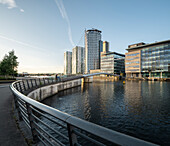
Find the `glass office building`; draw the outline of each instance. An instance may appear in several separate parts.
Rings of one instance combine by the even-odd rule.
[[[144,44],[136,46],[130,47],[130,45],[128,49],[128,53],[126,53],[126,62],[125,60],[126,72],[127,76],[140,77],[151,77],[166,78],[170,77],[170,40],[166,40],[168,41],[157,42],[150,44]]]
[[[92,29],[85,31],[85,72],[88,73],[89,73],[90,70],[100,69],[100,51],[102,51],[101,40],[101,31],[96,29]]]
[[[103,53],[102,51],[101,58],[101,71],[103,72],[116,74],[125,73],[125,67],[124,63],[125,55],[114,52]]]
[[[85,51],[84,47],[77,46],[73,48],[72,51],[72,74],[76,74],[80,73],[83,74],[84,72],[84,54],[85,56],[84,49]]]
[[[65,52],[64,53],[64,74],[67,75],[68,75],[72,74],[72,52],[67,51]]]

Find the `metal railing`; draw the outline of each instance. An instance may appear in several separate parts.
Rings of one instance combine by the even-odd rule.
[[[56,84],[55,80],[45,79],[31,79],[29,80],[25,80],[13,82],[10,87],[12,91],[14,96],[15,106],[17,108],[19,119],[24,121],[27,126],[31,131],[33,139],[36,143],[40,142],[45,145],[75,145],[114,145],[112,144],[121,145],[138,145],[136,146],[145,145],[156,145],[121,133],[103,127],[75,117],[63,112],[41,103],[30,98],[25,95],[26,91],[30,90],[32,88],[43,86],[43,85]]]

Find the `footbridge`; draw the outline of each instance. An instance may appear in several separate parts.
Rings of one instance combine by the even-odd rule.
[[[83,77],[87,77],[99,75],[103,75],[116,76],[121,76],[119,75],[109,73],[101,72],[100,73],[96,73],[88,74],[84,74]]]
[[[109,73],[102,72],[98,73],[86,74],[81,75],[73,76],[65,78],[62,78],[61,81],[66,81],[70,80],[79,79],[90,80],[88,81],[92,80],[93,75],[94,76],[100,75],[104,75],[111,76],[120,77],[120,75],[113,74]]]
[[[18,119],[23,122],[24,122],[27,127],[31,132],[34,142],[38,145],[53,145],[51,146],[60,145],[69,145],[73,146],[78,145],[115,145],[113,144],[119,145],[123,145],[130,146],[134,145],[139,146],[151,146],[155,144],[130,136],[126,135],[116,131],[112,130],[106,128],[73,116],[41,103],[42,100],[54,94],[56,94],[60,91],[77,86],[81,86],[81,79],[84,78],[89,77],[100,74],[111,75],[106,73],[96,73],[94,74],[90,74],[72,77],[73,78],[65,78],[60,81],[56,81],[52,79],[41,79],[43,78],[26,79],[20,80],[12,83],[10,87],[12,91],[14,96],[15,106],[16,111],[18,111]]]

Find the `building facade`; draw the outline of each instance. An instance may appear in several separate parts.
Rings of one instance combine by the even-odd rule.
[[[85,31],[85,72],[88,73],[89,73],[89,70],[99,69],[100,67],[100,49],[101,45],[100,47],[101,42],[100,44],[101,38],[101,31],[100,31],[96,29],[93,29]]]
[[[125,55],[123,54],[118,53],[114,52],[102,52],[101,55],[101,72],[111,73],[120,75],[122,72],[124,75],[125,71]]]
[[[165,77],[170,77],[170,40],[166,40],[166,41],[157,42],[150,44],[140,43],[128,46],[128,50],[127,48],[128,53],[124,54],[126,55],[125,60],[125,66],[126,76],[129,77],[156,77],[160,78]]]
[[[65,52],[64,53],[64,74],[67,75],[72,74],[72,52],[67,51]]]
[[[84,62],[85,51],[84,47],[76,46],[76,47],[72,49],[72,74],[76,74],[80,73],[83,74],[84,72],[84,67],[85,69]]]
[[[101,52],[107,52],[105,53],[109,52],[109,42],[105,41],[103,41],[103,51]]]

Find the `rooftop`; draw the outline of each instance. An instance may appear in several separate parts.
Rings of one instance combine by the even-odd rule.
[[[115,52],[108,52],[102,55],[106,55],[113,54],[119,55],[123,57],[126,57],[124,56],[126,55]]]
[[[103,32],[97,29],[92,28],[92,29],[87,30],[86,32],[95,31],[99,32],[99,33]]]
[[[140,48],[147,47],[151,46],[156,45],[167,43],[170,43],[170,40],[164,40],[166,41],[154,42],[156,43],[145,44],[133,47],[127,48],[126,50],[139,49]],[[132,46],[131,44],[130,46]]]

